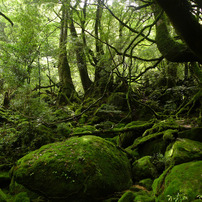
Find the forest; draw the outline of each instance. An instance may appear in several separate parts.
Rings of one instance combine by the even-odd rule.
[[[202,202],[202,44],[202,0],[1,0],[0,5],[0,202],[167,202]]]

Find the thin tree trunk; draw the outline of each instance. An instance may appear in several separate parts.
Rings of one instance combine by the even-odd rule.
[[[79,41],[78,37],[73,21],[72,17],[73,17],[71,12],[70,10],[71,15],[70,20],[70,29],[72,37],[75,39],[75,51],[77,60],[77,64],[79,71],[82,84],[85,93],[88,89],[89,89],[92,83],[92,82],[89,77],[87,69],[86,56],[84,50],[84,45],[80,42]]]
[[[65,4],[66,3],[63,3],[62,8],[61,28],[60,37],[60,42],[59,46],[60,50],[58,66],[59,80],[60,78],[61,88],[61,93],[59,96],[59,103],[68,103],[69,99],[75,91],[71,75],[70,68],[67,57],[67,51],[66,47],[67,41],[67,23],[68,17],[67,8]]]

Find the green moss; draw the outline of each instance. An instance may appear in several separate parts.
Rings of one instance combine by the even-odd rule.
[[[22,192],[18,194],[17,194],[15,198],[14,202],[30,202],[30,200],[26,192]]]
[[[187,197],[187,201],[192,201],[197,198],[197,196],[201,194],[202,186],[201,182],[202,180],[201,171],[202,161],[196,161],[198,162],[193,162],[185,163],[178,165],[172,168],[170,172],[165,173],[156,180],[155,181],[153,185],[154,193],[156,193],[154,194],[161,193],[157,199],[157,201],[166,201],[167,196],[172,196],[173,198],[185,196]],[[161,184],[160,185],[162,186],[155,186],[157,185]],[[159,188],[162,190],[159,192]]]
[[[82,115],[78,122],[81,124],[82,124],[86,123],[88,119],[88,115],[84,114],[82,114]]]
[[[146,194],[144,195],[139,194],[135,197],[134,202],[155,202],[155,198],[152,196],[150,196]]]
[[[57,125],[57,129],[56,132],[57,132],[59,136],[66,136],[67,137],[72,131],[72,130],[69,124],[67,123],[61,123]]]
[[[176,138],[175,137],[174,135],[179,131],[177,130],[169,129],[165,131],[163,136],[163,140],[166,141],[172,141]]]
[[[89,133],[97,130],[96,129],[94,126],[88,125],[82,125],[84,126],[78,127],[73,129],[73,134],[74,134],[87,133],[85,132]]]
[[[147,178],[142,180],[141,181],[140,179],[139,184],[144,187],[148,190],[152,190],[152,188],[153,180],[151,178]]]
[[[3,189],[0,189],[0,202],[7,202],[7,198],[8,199],[6,194],[1,190]]]
[[[136,181],[138,181],[142,179],[149,178],[154,178],[158,176],[157,171],[155,167],[151,162],[151,156],[145,156],[140,159],[136,160],[133,164],[132,170],[133,178]]]
[[[167,120],[160,121],[155,124],[154,124],[152,128],[145,131],[143,135],[144,136],[146,136],[150,134],[159,133],[159,132],[166,131],[168,129],[179,129],[179,125],[174,119],[170,118],[171,119],[165,119]]]
[[[134,142],[132,146],[132,148],[135,148],[148,142],[150,142],[155,139],[161,138],[163,136],[163,132],[158,132],[160,133],[156,133],[149,135],[148,135],[144,137],[137,138]]]
[[[202,143],[200,142],[187,139],[178,139],[175,143],[170,145],[165,153],[166,163],[168,165],[174,164],[172,165],[174,165],[194,160],[200,160],[202,157]]]
[[[119,202],[130,202],[134,200],[135,196],[134,192],[130,191],[127,191],[127,193],[126,191],[118,201]]]
[[[98,197],[128,188],[131,184],[130,171],[130,164],[125,154],[119,150],[111,143],[101,138],[93,136],[82,136],[81,138],[73,137],[64,142],[60,142],[46,145],[35,151],[30,153],[19,160],[13,171],[14,177],[17,182],[32,190],[36,191],[40,194],[44,194],[50,197],[67,197],[70,201],[72,197],[77,197],[92,196]]]
[[[128,128],[136,126],[141,126],[149,123],[147,122],[149,121],[133,121],[129,123],[124,127]]]

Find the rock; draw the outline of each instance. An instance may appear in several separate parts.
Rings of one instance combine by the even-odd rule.
[[[140,121],[134,121],[132,122],[131,122],[124,127],[127,129],[132,129],[131,131],[127,131],[121,134],[120,137],[120,146],[124,148],[128,147],[129,146],[133,143],[136,138],[142,136],[142,135],[146,129],[147,129],[153,126],[153,124],[152,122]]]
[[[141,191],[143,192],[139,192],[135,195],[137,195],[134,200],[134,202],[155,202],[155,199],[153,195],[152,197],[149,193],[145,192]]]
[[[148,190],[150,190],[148,191],[152,190],[152,188],[153,180],[151,178],[147,178],[142,180],[141,181],[140,179],[139,184],[144,187]]]
[[[201,169],[202,165],[202,161],[197,161],[195,162],[190,162],[177,165],[170,169],[170,168],[165,171],[160,177],[155,180],[152,186],[153,187],[153,191],[156,196],[156,201],[167,201],[169,197],[171,201],[194,201],[199,196],[201,196],[202,184],[201,185],[202,180]],[[183,198],[187,200],[182,200]]]
[[[166,165],[176,165],[181,163],[190,162],[188,161],[198,160],[202,159],[202,143],[200,142],[195,141],[187,139],[181,139],[177,138],[179,139],[173,144],[169,145],[166,152],[165,153]]]
[[[164,153],[166,151],[167,143],[168,142],[163,141],[163,137],[164,133],[162,132],[156,132],[158,133],[151,134],[144,137],[140,137],[135,140],[132,146],[129,147],[133,150],[134,149],[135,149],[140,153],[141,157],[149,155],[153,155],[157,153]]]
[[[134,201],[135,196],[134,192],[130,191],[127,191],[127,193],[126,191],[118,201],[119,202],[130,202]]]
[[[129,161],[126,155],[113,144],[99,137],[93,136],[84,136],[80,137],[73,137],[63,142],[59,142],[46,145],[35,151],[31,152],[19,160],[13,170],[13,176],[16,181],[31,190],[50,199],[52,201],[96,201],[99,197],[104,197],[113,193],[124,190],[130,187],[132,182],[131,180],[130,165]]]
[[[146,178],[156,178],[158,175],[158,173],[155,167],[152,163],[151,160],[151,156],[147,156],[143,157],[137,160],[133,163],[132,170],[132,174],[134,181],[138,181]]]

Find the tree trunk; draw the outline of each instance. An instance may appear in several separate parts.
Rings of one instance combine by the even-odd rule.
[[[164,10],[171,21],[174,27],[183,40],[192,51],[197,57],[200,62],[202,63],[202,27],[195,17],[192,13],[191,10],[191,6],[187,0],[156,0],[156,1],[162,8]],[[201,5],[201,4],[202,3],[198,4]]]
[[[85,93],[88,89],[89,89],[92,83],[92,82],[89,77],[87,69],[86,58],[85,52],[84,51],[84,47],[82,43],[80,42],[79,41],[78,37],[73,21],[72,17],[73,17],[71,13],[70,22],[70,29],[72,37],[75,39],[75,50],[74,50],[76,54],[77,60],[77,64],[79,71],[82,84]]]
[[[102,0],[98,0],[98,3],[96,13],[95,29],[96,45],[96,58],[97,62],[95,68],[95,77],[94,86],[96,93],[97,94],[101,94],[104,92],[107,82],[110,86],[108,79],[109,81],[110,73],[110,68],[111,70],[110,64],[111,64],[110,60],[111,60],[109,56],[107,56],[104,52],[103,45],[99,40],[101,37],[101,32],[102,28],[101,25],[101,21],[103,9],[103,5]]]
[[[61,29],[60,36],[60,42],[59,46],[60,50],[58,66],[59,80],[60,78],[61,88],[61,93],[59,96],[59,103],[68,103],[69,99],[75,91],[75,90],[71,76],[70,68],[67,57],[67,52],[66,48],[67,40],[67,22],[68,18],[67,13],[67,9],[65,4],[63,4],[62,7]]]
[[[163,13],[161,17],[159,20],[156,25],[156,40],[157,46],[162,55],[169,61],[174,62],[182,62],[197,61],[198,59],[188,47],[184,44],[177,41],[173,38],[171,37],[169,32],[166,18],[164,14]],[[159,6],[157,5],[153,5],[152,9],[153,9],[155,17],[156,19],[161,12],[161,10]]]

